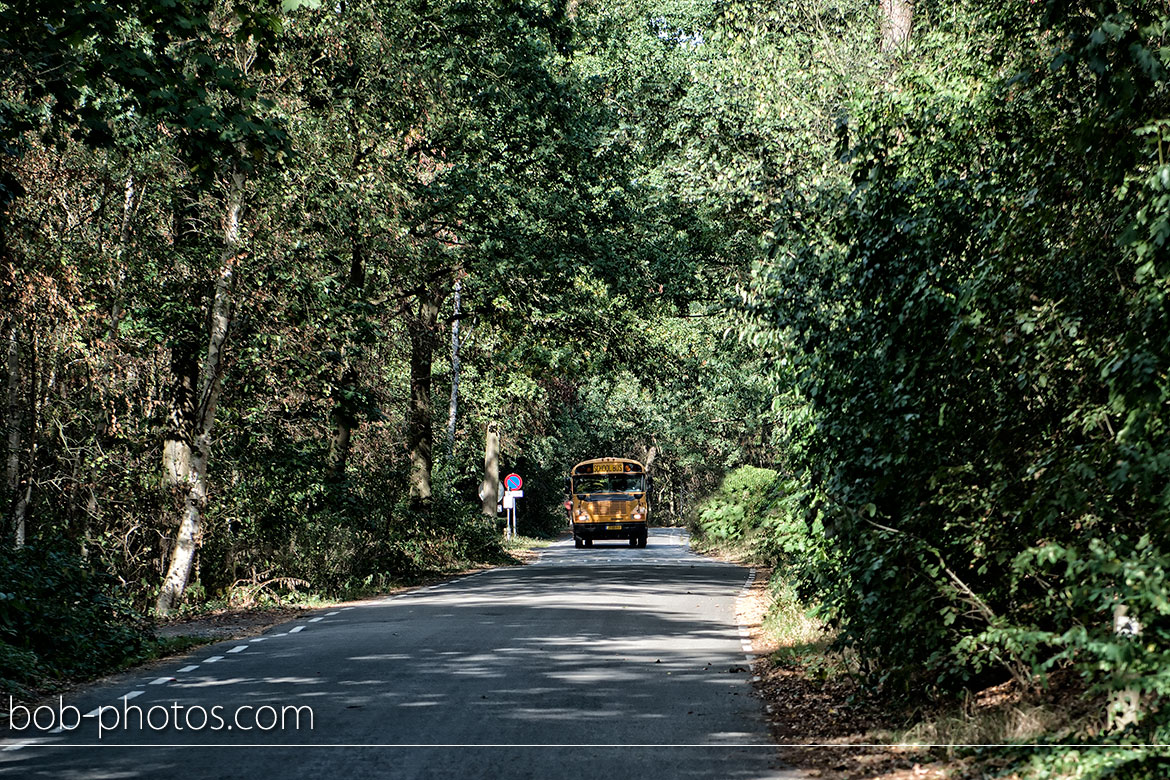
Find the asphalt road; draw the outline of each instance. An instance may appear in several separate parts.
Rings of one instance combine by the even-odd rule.
[[[271,629],[261,637],[209,646],[183,660],[114,678],[65,698],[64,732],[55,708],[37,713],[38,724],[0,739],[0,777],[78,780],[149,778],[317,778],[330,775],[358,778],[636,778],[640,780],[796,778],[801,774],[777,766],[777,749],[768,742],[758,700],[751,695],[747,660],[733,609],[749,573],[743,568],[694,556],[679,529],[655,529],[645,550],[616,542],[579,550],[561,541],[530,566],[492,570],[361,605],[319,612]]]

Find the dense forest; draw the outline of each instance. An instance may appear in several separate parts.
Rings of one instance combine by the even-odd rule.
[[[657,523],[697,520],[702,498],[739,473],[738,500],[701,514],[705,534],[749,538],[782,579],[854,655],[870,688],[909,698],[954,695],[1004,678],[1030,688],[1069,668],[1111,700],[1109,739],[1164,743],[1170,738],[1170,419],[1170,8],[1156,0],[952,0],[434,2],[182,0],[0,2],[0,286],[5,470],[0,577],[0,674],[11,686],[105,668],[141,643],[148,616],[290,588],[330,595],[374,590],[411,573],[498,557],[494,482],[501,468],[525,475],[522,533],[551,536],[564,526],[560,478],[574,461],[605,454],[635,456],[650,465]],[[1144,753],[1106,755],[1097,774],[1152,766]]]

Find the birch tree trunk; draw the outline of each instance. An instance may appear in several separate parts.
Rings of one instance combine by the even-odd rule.
[[[1122,731],[1131,725],[1136,723],[1142,718],[1141,703],[1141,693],[1136,687],[1128,686],[1110,694],[1107,710],[1107,729],[1112,732]],[[1138,641],[1142,632],[1142,624],[1129,614],[1128,606],[1124,604],[1117,604],[1114,609],[1112,623],[1114,633],[1131,641]]]
[[[902,47],[909,39],[911,31],[913,15],[913,5],[911,0],[879,0],[881,12],[881,51],[890,52]]]
[[[659,451],[656,442],[643,448],[640,459],[648,474],[651,470],[658,456]]]
[[[163,453],[164,480],[172,486],[179,501],[179,517],[167,572],[156,603],[156,614],[165,615],[179,601],[187,586],[202,534],[202,517],[207,501],[207,464],[210,453],[211,435],[220,394],[225,345],[232,313],[232,298],[239,242],[244,176],[235,170],[231,177],[224,231],[224,247],[212,305],[206,353],[196,379],[191,369],[180,369],[179,385],[194,390],[189,402],[179,400],[173,414],[180,435],[168,438]]]

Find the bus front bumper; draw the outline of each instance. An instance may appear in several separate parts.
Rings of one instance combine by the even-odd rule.
[[[583,539],[627,539],[644,537],[648,534],[646,522],[619,521],[586,523],[573,523],[573,533],[575,537]]]

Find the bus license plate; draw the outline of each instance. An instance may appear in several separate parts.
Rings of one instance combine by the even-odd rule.
[[[622,526],[620,525],[607,525],[606,528],[608,530],[622,530]]]

